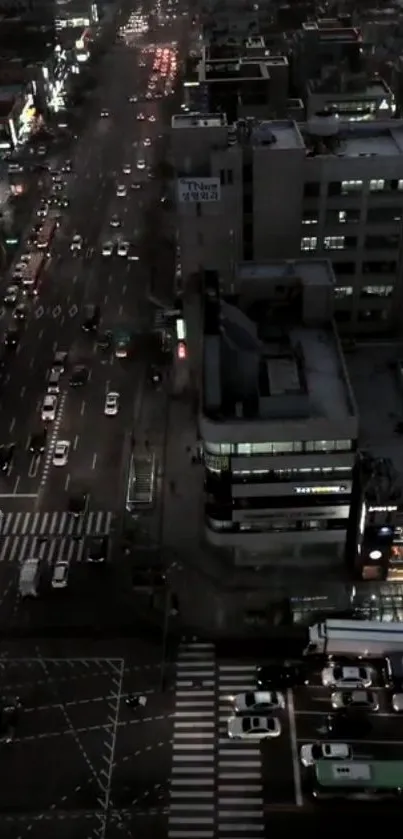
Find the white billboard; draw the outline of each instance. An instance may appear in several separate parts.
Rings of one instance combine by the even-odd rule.
[[[177,183],[178,193],[178,200],[182,203],[203,203],[216,202],[220,201],[220,182],[219,178],[210,177],[204,178],[198,178],[187,177],[183,178],[179,178]]]

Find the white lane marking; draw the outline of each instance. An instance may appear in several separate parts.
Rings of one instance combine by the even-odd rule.
[[[298,807],[302,807],[304,802],[303,801],[301,779],[300,766],[298,752],[298,748],[296,728],[295,711],[293,693],[290,688],[287,692],[287,706],[289,721],[290,744],[293,770],[295,798],[295,802]]]

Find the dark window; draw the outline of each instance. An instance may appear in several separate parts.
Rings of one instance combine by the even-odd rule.
[[[201,204],[202,203],[198,202],[196,204],[196,213],[197,217],[201,217],[202,213],[201,208]]]
[[[355,263],[350,261],[351,262],[333,262],[333,268],[337,276],[354,275],[355,271]]]
[[[244,224],[243,235],[244,243],[253,243],[253,226],[251,223],[247,222]]]
[[[372,235],[366,236],[365,241],[365,247],[368,249],[378,250],[387,249],[396,249],[399,245],[399,234],[392,234],[390,235]]]
[[[393,261],[363,261],[363,273],[368,274],[392,274],[396,273],[397,265],[396,261],[392,260]]]
[[[329,182],[328,187],[328,195],[329,197],[333,196],[337,196],[341,195],[341,183],[336,181],[337,182]]]
[[[228,185],[232,185],[234,181],[233,180],[233,170],[229,169],[228,171],[227,169],[227,183]]]
[[[345,239],[345,248],[356,248],[357,246],[357,237],[353,236],[346,236]]]
[[[243,198],[243,212],[247,214],[252,213],[253,211],[253,200],[252,195],[245,195],[244,193]]]
[[[246,261],[252,261],[254,257],[253,242],[245,242],[244,240],[243,251],[243,259]]]
[[[307,197],[318,197],[320,193],[320,186],[319,182],[306,182],[304,186],[304,196]]]
[[[397,206],[395,207],[387,207],[369,208],[367,214],[367,223],[371,224],[387,224],[401,221],[403,216],[403,212],[401,207]]]
[[[221,169],[223,170],[220,170],[220,182],[221,186],[224,186],[225,184],[225,170]]]
[[[253,169],[252,164],[248,163],[243,165],[243,181],[251,183],[253,180]]]
[[[334,313],[335,320],[340,323],[345,323],[350,321],[351,319],[351,313],[349,310],[337,309]]]

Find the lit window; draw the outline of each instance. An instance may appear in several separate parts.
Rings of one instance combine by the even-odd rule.
[[[303,214],[302,223],[304,225],[314,225],[318,224],[318,218],[314,216],[309,212]]]
[[[344,298],[352,295],[353,293],[353,289],[350,285],[346,287],[340,286],[334,288],[334,294],[336,298]]]
[[[369,181],[369,188],[371,192],[375,192],[384,190],[385,186],[385,180],[381,179],[374,179]]]
[[[345,236],[328,236],[324,238],[324,248],[328,250],[343,250],[345,246]]]
[[[386,297],[390,297],[393,292],[393,285],[370,286],[364,286],[361,292],[362,296],[374,297],[375,298]]]
[[[361,191],[363,184],[363,180],[345,180],[347,181],[342,181],[341,186],[341,191],[343,195]]]
[[[312,251],[316,250],[317,244],[317,237],[303,237],[301,240],[301,250],[304,251]]]
[[[399,179],[398,182],[398,189],[399,191],[403,191],[403,179]]]

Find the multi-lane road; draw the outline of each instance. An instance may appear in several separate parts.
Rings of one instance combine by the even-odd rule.
[[[93,95],[91,119],[68,156],[72,161],[72,171],[64,176],[69,203],[51,247],[51,257],[36,300],[32,304],[18,348],[9,361],[3,380],[0,416],[0,444],[17,443],[10,471],[0,475],[0,504],[4,517],[0,540],[12,536],[18,539],[31,533],[33,517],[39,515],[42,536],[69,536],[67,529],[60,532],[71,493],[78,489],[87,491],[93,524],[87,532],[105,532],[123,506],[130,450],[134,436],[140,449],[155,414],[162,422],[161,395],[147,385],[150,354],[145,337],[154,316],[147,298],[150,285],[150,241],[158,252],[163,209],[160,203],[162,186],[158,178],[149,177],[158,158],[166,126],[167,99],[146,98],[158,51],[165,47],[174,55],[176,42],[186,22],[179,18],[160,26],[154,16],[154,30],[140,29],[117,41],[105,56],[100,71],[100,82]],[[41,408],[55,349],[68,351],[68,364],[60,384],[56,417],[49,427],[47,449],[39,459],[28,452],[28,437],[41,427]],[[132,334],[132,352],[126,360],[117,358],[113,348],[101,349],[94,338],[81,329],[86,304],[98,304],[101,316],[100,331],[110,330],[115,336],[123,330]],[[89,381],[81,388],[69,388],[70,369],[79,362],[89,369]],[[58,439],[70,441],[69,461],[63,468],[53,466],[53,450]],[[113,417],[103,415],[107,391],[119,392],[119,414]],[[119,239],[135,244],[138,262],[117,255],[116,244]],[[75,233],[83,238],[83,248],[77,255],[69,248]],[[101,246],[108,240],[116,243],[113,256],[103,256]],[[53,513],[58,515],[58,532],[48,528]],[[14,554],[21,561],[32,546],[27,544],[23,551],[15,549]],[[6,314],[0,322],[4,334],[10,316]],[[117,196],[118,185],[126,187],[127,195]],[[112,216],[119,218],[119,227],[110,227]],[[0,547],[10,557],[10,543]],[[157,228],[150,231],[150,218]],[[137,166],[143,159],[145,168]]]

